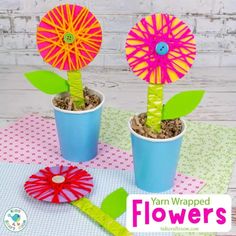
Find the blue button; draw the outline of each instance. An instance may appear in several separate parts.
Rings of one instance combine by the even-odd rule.
[[[159,42],[156,46],[156,48],[155,49],[157,54],[160,55],[166,55],[168,53],[169,49],[169,47],[167,43],[163,42]]]

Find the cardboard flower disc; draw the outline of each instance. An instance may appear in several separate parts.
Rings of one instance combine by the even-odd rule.
[[[156,84],[164,84],[174,82],[184,76],[192,66],[196,55],[196,45],[194,36],[186,24],[174,16],[165,14],[154,14],[143,19],[134,26],[129,33],[126,42],[126,54],[129,65],[133,72],[139,77],[149,83]]]
[[[100,24],[94,15],[85,7],[69,4],[65,4],[54,8],[43,17],[37,29],[37,43],[38,49],[45,62],[49,63],[54,67],[64,70],[78,70],[89,64],[95,57],[99,51],[102,41],[102,32]]]
[[[27,193],[34,198],[39,200],[44,201],[55,203],[60,203],[71,202],[79,199],[85,196],[90,193],[93,187],[92,176],[86,171],[79,168],[75,166],[57,166],[53,167],[47,167],[44,169],[42,169],[37,173],[31,176],[24,186]]]

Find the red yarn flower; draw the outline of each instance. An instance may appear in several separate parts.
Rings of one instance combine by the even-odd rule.
[[[27,193],[34,198],[42,201],[46,201],[54,203],[60,203],[71,202],[79,199],[90,193],[93,187],[93,179],[91,175],[86,171],[79,168],[75,166],[57,166],[53,167],[47,167],[44,169],[42,169],[37,173],[31,176],[24,186]]]

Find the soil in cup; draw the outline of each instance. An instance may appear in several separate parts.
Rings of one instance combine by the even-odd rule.
[[[174,137],[178,135],[182,132],[183,125],[181,120],[180,119],[170,120],[163,120],[161,123],[161,129],[160,133],[157,133],[151,130],[152,129],[146,126],[146,121],[147,117],[146,113],[142,113],[138,115],[133,117],[131,121],[131,126],[134,131],[139,134],[145,137],[156,139],[166,139]]]
[[[73,111],[88,110],[96,108],[101,102],[101,99],[96,94],[92,94],[87,87],[85,87],[83,92],[84,92],[85,103],[85,107],[80,109],[76,109],[70,96],[67,93],[65,96],[57,97],[56,96],[53,100],[54,107],[55,106],[61,109],[66,110]]]

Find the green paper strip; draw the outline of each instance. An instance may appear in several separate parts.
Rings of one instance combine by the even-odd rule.
[[[76,108],[82,108],[85,106],[84,99],[83,89],[82,76],[80,71],[69,71],[67,72],[68,76],[68,82],[70,87],[70,91],[69,91],[73,102]]]
[[[103,211],[114,219],[115,219],[122,215],[126,210],[126,200],[128,196],[128,194],[124,188],[119,188],[111,193],[105,197],[101,205],[101,208]]]
[[[110,233],[113,235],[118,236],[130,236],[132,235],[126,228],[116,221],[111,217],[104,212],[98,207],[93,204],[89,199],[85,198],[81,198],[80,200],[74,201],[70,203],[72,205],[78,208],[92,219],[102,226],[105,229]]]
[[[161,84],[149,84],[148,89],[148,97],[147,114],[147,118],[146,125],[152,129],[154,131],[159,133],[161,128],[162,111],[163,103],[163,85]]]

